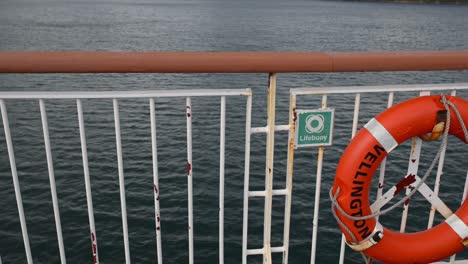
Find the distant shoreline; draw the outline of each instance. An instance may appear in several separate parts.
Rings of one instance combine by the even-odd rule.
[[[344,0],[344,1],[365,2],[373,2],[392,3],[413,4],[438,4],[459,5],[466,5],[468,4],[468,0]]]

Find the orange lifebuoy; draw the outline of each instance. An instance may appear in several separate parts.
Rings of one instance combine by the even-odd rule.
[[[336,171],[336,175],[331,195],[337,194],[336,202],[348,215],[357,216],[366,216],[372,214],[369,200],[369,194],[372,178],[380,164],[390,151],[403,142],[413,137],[423,135],[430,132],[436,124],[437,114],[445,109],[441,96],[423,96],[398,104],[382,113],[370,121],[365,126],[354,138],[350,143],[343,154]],[[352,220],[348,218],[338,210],[334,209],[338,218],[345,227],[340,226],[348,241],[356,246],[363,245],[359,249],[369,256],[385,263],[428,263],[448,257],[464,248],[462,241],[468,236],[468,198],[456,212],[444,222],[428,230],[414,233],[400,233],[384,228],[373,218],[365,220]],[[450,108],[450,125],[449,134],[454,135],[467,144],[462,126],[454,111]],[[453,103],[460,112],[463,123],[468,124],[468,101],[457,97],[446,96],[447,101]],[[352,232],[358,242],[353,242],[352,236],[347,232]]]

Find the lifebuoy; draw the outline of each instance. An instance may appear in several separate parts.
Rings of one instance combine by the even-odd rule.
[[[399,104],[385,111],[367,123],[348,145],[339,162],[333,187],[330,194],[335,195],[340,190],[336,198],[336,202],[348,215],[359,216],[366,216],[372,214],[370,207],[369,194],[372,178],[380,164],[390,151],[403,142],[413,137],[430,133],[436,124],[437,114],[445,109],[441,96],[422,96]],[[428,230],[414,233],[400,233],[385,228],[373,218],[365,220],[351,220],[334,208],[337,216],[344,226],[340,226],[348,242],[354,244],[354,248],[360,250],[374,259],[387,263],[428,263],[445,258],[463,249],[465,245],[461,242],[468,236],[468,198],[456,212],[444,222]],[[449,134],[454,135],[467,144],[462,127],[454,111],[450,108],[450,125]],[[459,111],[464,123],[468,125],[468,101],[457,97],[446,96],[447,101],[453,103]],[[357,243],[353,243],[352,236],[347,232],[352,232],[357,239]]]

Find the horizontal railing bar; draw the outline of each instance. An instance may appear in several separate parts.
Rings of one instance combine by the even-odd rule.
[[[249,191],[249,197],[263,197],[267,194],[266,193],[265,191]],[[277,190],[273,190],[272,192],[272,195],[276,196],[281,195],[285,195],[287,194],[287,190],[285,189],[281,189]]]
[[[0,73],[253,73],[308,72],[351,72],[386,71],[417,71],[440,70],[468,70],[468,50],[454,51],[396,51],[374,52],[70,52],[18,51],[6,51],[0,52]]]
[[[362,93],[385,92],[404,92],[419,91],[417,92],[426,91],[451,90],[461,90],[468,89],[468,83],[457,83],[453,84],[432,84],[398,85],[369,86],[353,86],[331,87],[320,87],[298,88],[291,89],[290,92],[293,95],[315,95],[332,94],[355,93]]]
[[[0,99],[115,99],[126,98],[171,97],[184,97],[191,96],[189,97],[208,96],[249,96],[253,93],[249,87],[245,89],[207,89],[185,90],[164,90],[116,91],[66,91],[62,92],[56,91],[29,91],[7,92],[0,92]]]
[[[262,255],[264,252],[264,248],[260,248],[262,249],[248,249],[247,251],[247,255]],[[284,246],[280,246],[282,247],[271,247],[271,252],[274,253],[280,253],[284,252]]]
[[[264,127],[255,127],[251,128],[251,134],[266,133],[268,132],[268,127],[266,126]],[[275,131],[288,131],[289,129],[289,125],[276,125],[275,127]]]

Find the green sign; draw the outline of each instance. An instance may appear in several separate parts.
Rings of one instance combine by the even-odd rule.
[[[333,128],[334,114],[334,109],[328,109],[304,110],[297,110],[295,143],[296,148],[300,147],[313,146],[328,146],[332,145]]]

